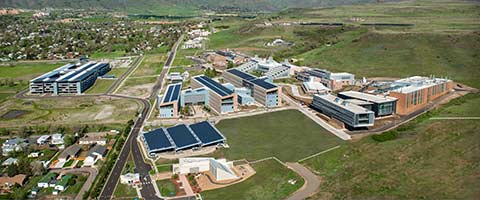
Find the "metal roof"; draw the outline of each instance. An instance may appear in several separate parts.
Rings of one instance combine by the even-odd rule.
[[[397,100],[397,98],[386,96],[381,96],[364,93],[355,91],[347,91],[343,92],[341,92],[338,94],[348,97],[353,98],[375,103],[385,103],[395,101]]]
[[[193,78],[203,85],[219,95],[223,97],[229,95],[233,94],[233,91],[230,90],[219,83],[203,75],[199,76],[197,76]]]
[[[314,100],[315,102],[315,97],[318,98],[322,99],[335,105],[340,108],[350,111],[350,112],[358,114],[372,113],[374,112],[367,109],[352,103],[347,102],[340,98],[332,95],[330,94],[324,94],[322,95],[314,95]]]

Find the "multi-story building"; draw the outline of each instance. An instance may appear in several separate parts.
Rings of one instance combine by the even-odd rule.
[[[326,115],[332,118],[334,118],[343,122],[347,128],[351,129],[368,127],[374,125],[374,112],[362,107],[352,103],[347,102],[340,98],[329,94],[325,94],[321,95],[314,95],[313,100],[312,106]]]
[[[398,100],[396,107],[396,112],[401,115],[408,114],[424,107],[430,102],[446,94],[453,89],[453,81],[446,79],[434,78],[426,77],[414,76],[411,77],[395,81],[392,85],[393,90],[389,91],[389,96],[397,98]]]
[[[258,56],[254,56],[256,57],[250,59],[250,61],[243,64],[236,68],[238,70],[244,72],[248,72],[254,70],[260,71],[260,72],[264,73],[264,75],[272,79],[288,78],[290,74],[290,68],[293,66],[287,62],[287,61],[283,63],[279,63],[274,60],[270,57],[267,59],[263,59],[258,57]]]
[[[250,74],[241,71],[237,69],[231,69],[224,72],[222,75],[223,79],[237,87],[244,87],[250,89],[253,97],[257,102],[267,107],[274,107],[281,106],[281,95],[282,93],[281,88],[272,83],[266,81],[266,78],[258,78]]]
[[[183,85],[181,83],[173,84],[168,85],[164,95],[158,95],[159,114],[160,118],[175,118],[179,116],[180,104],[181,90],[182,86]]]
[[[333,73],[327,70],[323,69],[312,69],[308,70],[300,71],[295,72],[295,78],[298,80],[305,82],[309,81],[320,82],[332,90],[335,90],[340,89],[344,86],[349,85],[354,85],[355,83],[355,76],[352,74],[344,72],[338,73]]]
[[[208,90],[202,87],[203,88],[191,89],[187,89],[181,92],[180,103],[181,107],[183,107],[187,105],[207,105],[209,104],[208,100],[209,92]]]
[[[381,96],[364,93],[355,91],[348,91],[344,92],[339,92],[338,97],[345,99],[356,99],[372,103],[371,108],[371,110],[375,112],[375,116],[378,117],[384,116],[391,115],[395,113],[396,107],[397,98],[386,96]],[[364,105],[363,101],[361,104]]]
[[[238,107],[238,99],[237,95],[231,90],[227,88],[221,84],[203,75],[192,77],[191,86],[193,89],[204,88],[209,91],[208,98],[208,106],[214,111],[218,113],[227,113],[237,111]]]
[[[79,63],[75,64],[68,64],[35,78],[30,81],[30,92],[33,94],[43,94],[48,93],[56,95],[61,94],[80,94],[86,90],[94,84],[98,76],[101,76],[105,74],[110,71],[110,67],[109,63],[103,63],[90,62],[83,64]]]

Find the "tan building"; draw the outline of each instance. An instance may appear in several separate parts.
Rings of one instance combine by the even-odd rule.
[[[191,87],[194,89],[200,88],[204,88],[208,89],[209,93],[204,104],[209,106],[212,110],[218,113],[226,113],[233,112],[238,110],[238,99],[237,95],[232,91],[221,84],[203,75],[193,77],[191,83]]]
[[[415,76],[404,79],[399,80],[394,82],[394,86],[399,88],[391,91],[390,90],[389,96],[394,97],[398,99],[396,107],[396,112],[401,115],[408,114],[424,107],[430,102],[446,94],[453,89],[453,82],[450,80]]]

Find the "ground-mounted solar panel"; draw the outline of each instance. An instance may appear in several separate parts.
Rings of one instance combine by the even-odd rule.
[[[189,126],[190,128],[201,142],[202,142],[202,146],[210,145],[215,144],[221,143],[225,141],[225,138],[213,125],[206,121],[203,121]]]
[[[166,133],[163,129],[156,129],[154,130],[143,134],[145,142],[148,148],[149,152],[150,153],[154,153],[163,151],[172,150],[175,148],[174,144],[171,142]]]
[[[181,150],[200,145],[201,143],[185,124],[181,124],[167,129],[168,134],[173,141],[176,147],[175,150]]]

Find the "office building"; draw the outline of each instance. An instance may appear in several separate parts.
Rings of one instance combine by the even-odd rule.
[[[81,94],[93,85],[98,77],[103,75],[110,71],[110,67],[109,63],[104,63],[88,62],[86,63],[68,64],[30,80],[30,93],[35,94],[52,94],[56,95],[61,94]]]
[[[251,94],[255,101],[267,107],[276,107],[281,106],[281,95],[282,93],[281,88],[274,84],[267,81],[266,78],[258,78],[250,74],[241,71],[237,69],[232,69],[225,71],[222,76],[226,82],[232,83],[236,87],[244,87],[249,89],[252,91]]]
[[[352,129],[373,126],[374,124],[374,112],[357,105],[348,102],[338,97],[334,96],[330,94],[325,94],[321,95],[314,95],[313,100],[312,106],[316,109],[320,111],[324,114],[332,118],[339,120],[344,123],[347,128]]]
[[[396,110],[397,113],[403,115],[408,114],[424,107],[430,102],[438,98],[443,96],[453,89],[453,83],[451,80],[438,78],[428,77],[413,76],[411,77],[395,81],[392,85],[393,90],[389,90],[389,96],[394,97],[398,99]]]
[[[192,157],[190,158],[180,158],[179,163],[172,166],[172,170],[174,174],[188,174],[203,173],[207,172],[211,174],[216,181],[221,181],[228,180],[237,179],[239,178],[236,174],[233,169],[233,161],[227,162],[227,159],[219,159],[200,157]]]
[[[352,74],[344,72],[338,73],[333,73],[327,70],[323,69],[311,69],[309,70],[299,71],[295,72],[295,78],[298,80],[305,82],[319,82],[326,86],[327,87],[332,90],[336,90],[340,89],[344,86],[350,85],[354,85],[355,83],[355,76]]]
[[[192,78],[191,83],[191,87],[194,89],[200,88],[204,88],[209,91],[208,98],[208,107],[212,110],[220,114],[232,112],[237,111],[238,107],[238,102],[237,95],[231,90],[227,88],[221,84],[203,75],[199,75],[201,76],[196,76]]]
[[[376,117],[391,115],[395,113],[396,107],[397,98],[386,96],[381,96],[364,93],[355,91],[348,91],[344,92],[340,92],[337,96],[343,99],[355,99],[364,101],[372,103],[371,108],[370,110],[374,111]],[[365,105],[365,103],[360,102],[359,104]]]
[[[172,84],[168,85],[166,90],[164,94],[158,96],[159,114],[160,118],[175,118],[179,116],[180,104],[181,90],[182,86],[181,82],[176,84]]]

